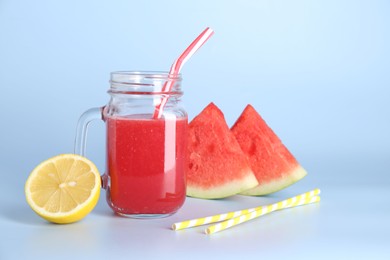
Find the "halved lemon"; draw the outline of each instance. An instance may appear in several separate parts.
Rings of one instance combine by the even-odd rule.
[[[100,196],[101,182],[99,171],[93,162],[84,157],[73,154],[63,154],[51,158],[40,163],[30,174],[25,185],[25,193],[27,201],[30,206],[38,215],[51,222],[62,224],[75,222],[85,217],[96,205]]]

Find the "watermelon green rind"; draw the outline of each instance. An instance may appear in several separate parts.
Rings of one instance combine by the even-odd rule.
[[[203,111],[190,122],[189,127],[188,151],[189,161],[186,174],[187,180],[187,195],[193,197],[209,199],[213,199],[224,198],[254,187],[259,184],[251,169],[245,155],[242,151],[236,139],[226,123],[223,113],[215,104],[210,103]]]
[[[217,187],[212,187],[206,188],[198,186],[192,185],[187,186],[187,195],[191,197],[201,198],[206,199],[218,199],[228,197],[234,195],[252,188],[258,184],[255,183],[258,183],[255,177],[251,171],[243,174],[245,177],[239,180],[234,180],[224,184]]]
[[[257,186],[251,189],[244,191],[240,193],[241,195],[256,196],[267,195],[281,190],[293,184],[301,179],[307,175],[307,173],[305,169],[300,166],[298,166],[298,167],[291,171],[282,175],[282,177],[276,180],[271,181]]]
[[[255,175],[259,183],[258,187],[240,193],[246,195],[266,195],[280,190],[300,180],[307,174],[292,154],[252,106],[248,105],[244,110],[231,129],[241,148],[248,160],[251,168]]]

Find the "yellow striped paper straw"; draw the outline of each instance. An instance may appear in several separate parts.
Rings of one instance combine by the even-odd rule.
[[[214,223],[230,219],[253,212],[257,210],[261,210],[263,208],[268,206],[258,206],[260,207],[251,208],[237,211],[220,214],[212,216],[183,221],[183,222],[174,223],[172,226],[173,231],[174,230],[179,230],[198,226],[207,224]],[[321,193],[319,189],[314,189],[314,190],[307,192],[291,198],[289,199],[290,201],[303,198],[307,198],[315,196]],[[287,200],[285,200],[280,203],[284,203],[284,205],[287,205]]]
[[[263,207],[259,210],[254,211],[244,215],[239,216],[235,218],[230,219],[223,222],[207,228],[205,231],[206,234],[210,234],[218,232],[240,224],[258,217],[271,213],[271,212],[292,207],[318,202],[320,201],[320,196],[309,197],[296,199],[293,198]]]

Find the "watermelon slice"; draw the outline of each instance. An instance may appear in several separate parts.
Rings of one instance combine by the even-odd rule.
[[[301,179],[307,174],[294,157],[284,145],[278,137],[250,104],[244,110],[231,129],[232,132],[240,145],[242,150],[246,155],[249,161],[251,167],[259,183],[257,187],[240,193],[246,195],[264,195],[272,193],[282,189],[296,182]]]
[[[193,197],[211,199],[224,198],[254,187],[258,185],[257,181],[240,146],[227,125],[223,114],[215,104],[211,103],[189,123],[189,141],[188,145],[189,153],[189,162],[186,175],[187,179],[187,195]]]

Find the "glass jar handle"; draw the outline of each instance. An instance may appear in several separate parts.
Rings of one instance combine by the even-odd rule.
[[[91,122],[98,119],[103,120],[103,113],[104,107],[94,107],[96,108],[91,108],[84,112],[80,117],[77,124],[76,134],[75,138],[74,149],[74,153],[82,156],[86,156],[86,150],[87,132],[90,121]]]
[[[82,156],[86,156],[86,146],[88,127],[90,122],[97,119],[104,120],[104,111],[105,107],[94,107],[96,108],[91,108],[84,112],[80,117],[78,121],[77,126],[74,147],[74,153]],[[107,189],[109,180],[107,174],[103,174],[101,177],[101,182],[102,188]]]

